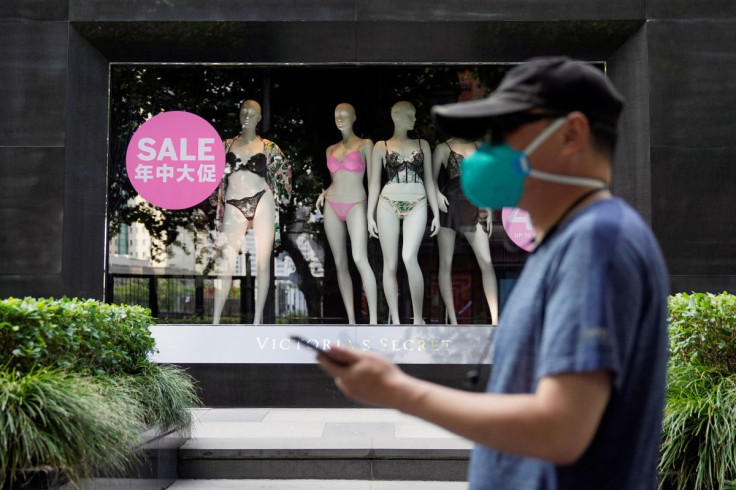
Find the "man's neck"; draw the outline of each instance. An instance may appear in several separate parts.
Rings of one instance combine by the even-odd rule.
[[[529,211],[532,223],[536,231],[536,236],[535,240],[538,244],[554,228],[561,226],[576,214],[589,205],[596,201],[613,197],[608,189],[596,189],[598,192],[591,192],[595,189],[587,188],[579,188],[576,192],[570,191],[556,195],[554,199],[549,199],[545,204]]]
[[[551,182],[540,182],[538,178],[532,195],[538,196],[527,208],[536,231],[536,241],[542,240],[554,225],[560,226],[571,217],[591,203],[598,200],[612,198],[611,193],[605,188],[588,196],[584,196],[593,189],[587,186],[574,186]],[[567,165],[569,169],[584,168],[588,169],[585,174],[576,176],[598,180],[604,184],[610,185],[611,179],[610,160],[588,150]],[[579,198],[583,200],[576,203]]]

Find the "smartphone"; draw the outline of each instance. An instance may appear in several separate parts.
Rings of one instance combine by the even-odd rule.
[[[324,349],[314,345],[310,343],[305,339],[293,333],[290,337],[292,341],[293,341],[326,357],[332,362],[341,366],[347,366],[348,363],[335,359],[328,351]]]

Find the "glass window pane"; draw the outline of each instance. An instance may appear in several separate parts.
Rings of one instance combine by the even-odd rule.
[[[374,142],[390,140],[394,131],[391,108],[399,100],[412,102],[417,118],[409,138],[428,141],[431,155],[448,137],[437,132],[429,114],[433,105],[483,97],[497,84],[509,65],[365,65],[269,66],[197,64],[183,65],[113,64],[111,68],[109,195],[109,235],[108,300],[149,305],[161,323],[212,323],[215,310],[221,310],[221,323],[252,323],[262,293],[267,294],[262,318],[265,323],[346,323],[346,301],[352,305],[357,323],[368,323],[371,308],[361,272],[366,263],[376,280],[377,323],[389,323],[389,311],[384,290],[384,256],[378,239],[370,238],[356,265],[348,227],[332,249],[325,230],[326,213],[346,219],[354,206],[364,214],[366,206],[360,202],[368,189],[368,178],[363,174],[363,193],[351,202],[344,200],[317,208],[318,197],[337,179],[357,175],[362,171],[346,147],[337,152],[331,168],[327,165],[328,149],[343,141],[336,117],[336,105],[349,102],[355,110],[354,136]],[[241,133],[240,104],[247,99],[257,100],[261,110],[257,128],[258,136],[276,143],[290,163],[292,195],[280,208],[281,245],[266,259],[258,259],[254,229],[249,229],[229,257],[232,268],[222,267],[222,235],[216,231],[217,206],[209,199],[187,210],[165,210],[149,204],[131,186],[125,167],[126,148],[135,130],[149,118],[164,111],[189,111],[207,120],[225,140]],[[447,301],[452,301],[458,323],[491,323],[489,298],[502,306],[528,254],[509,238],[501,222],[501,210],[493,210],[491,227],[476,244],[473,232],[444,232],[444,241],[430,237],[431,210],[416,255],[424,285],[422,316],[427,323],[449,322]],[[413,308],[407,271],[398,252],[397,272],[399,320],[404,324],[413,322]],[[446,188],[452,177],[443,164],[437,182],[438,191]],[[231,275],[233,280],[218,305],[216,293]],[[440,252],[451,259],[449,276],[440,266]],[[479,259],[477,253],[489,255],[493,278],[489,280],[488,259]],[[451,295],[443,299],[442,284],[450,284]],[[259,282],[259,266],[271,271]],[[384,168],[381,177],[381,187],[390,179]],[[458,149],[473,142],[451,142]],[[238,211],[246,218],[248,204],[241,207]],[[338,163],[345,174],[333,171]],[[343,292],[352,290],[352,301]],[[493,282],[498,292],[488,289]]]

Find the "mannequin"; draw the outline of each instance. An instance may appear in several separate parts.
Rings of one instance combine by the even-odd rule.
[[[257,101],[247,100],[241,104],[239,115],[242,131],[235,137],[224,141],[227,162],[224,176],[217,193],[217,213],[218,247],[221,253],[218,270],[218,277],[215,281],[215,301],[213,323],[219,324],[222,311],[230,289],[236,259],[246,233],[249,229],[253,230],[255,241],[257,288],[254,325],[262,323],[263,311],[267,297],[271,266],[271,256],[274,246],[280,244],[280,231],[277,203],[287,204],[291,190],[291,172],[288,162],[276,144],[257,135],[256,129],[261,117],[261,108]]]
[[[498,324],[498,286],[491,258],[489,239],[492,231],[492,214],[490,209],[479,209],[468,201],[462,191],[459,180],[460,168],[463,158],[475,151],[479,144],[475,142],[453,138],[436,146],[433,155],[433,174],[436,182],[441,167],[445,166],[448,176],[448,181],[441,191],[437,190],[438,207],[441,212],[440,219],[440,228],[438,236],[439,262],[438,281],[441,295],[445,304],[450,324],[456,325],[457,321],[453,298],[451,271],[456,233],[460,231],[471,246],[481,270],[483,289],[491,315],[491,324]]]
[[[351,104],[341,103],[335,109],[335,123],[342,135],[342,140],[328,147],[326,151],[327,165],[332,177],[331,185],[318,197],[316,204],[318,209],[324,206],[324,226],[329,245],[333,255],[337,271],[339,289],[346,309],[349,323],[356,324],[353,299],[353,286],[348,267],[346,233],[350,236],[353,260],[360,274],[368,304],[370,324],[377,324],[377,289],[375,276],[368,261],[368,237],[366,217],[367,195],[362,181],[367,169],[369,182],[371,169],[368,164],[371,160],[373,145],[371,139],[362,139],[355,135],[353,128],[356,117],[355,110]]]
[[[403,234],[403,246],[401,254],[408,276],[414,318],[413,323],[417,325],[424,324],[422,313],[423,308],[424,280],[418,261],[418,252],[425,230],[428,204],[432,211],[431,236],[435,236],[439,229],[439,215],[432,170],[430,147],[426,140],[410,139],[406,134],[414,128],[416,109],[409,101],[399,101],[391,108],[391,115],[394,125],[394,133],[391,139],[377,142],[374,147],[369,185],[368,216],[368,229],[371,236],[379,238],[383,256],[383,285],[392,324],[400,324],[398,310],[398,288],[397,277],[399,233]],[[380,190],[380,177],[382,167],[386,168],[388,182]]]

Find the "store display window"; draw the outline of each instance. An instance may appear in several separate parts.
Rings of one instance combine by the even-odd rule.
[[[523,210],[479,210],[463,196],[458,177],[464,156],[475,150],[478,142],[449,139],[432,124],[430,110],[433,105],[484,97],[510,67],[502,64],[300,65],[111,64],[110,87],[107,301],[147,305],[161,324],[399,324],[493,324],[527,256],[534,232]],[[216,135],[186,144],[135,138],[143,124],[166,112],[193,114],[212,127]],[[144,190],[144,185],[160,183],[208,183],[205,196],[173,185],[170,199],[154,186]],[[151,165],[129,163],[131,148]],[[212,165],[190,165],[199,156],[206,160],[212,155]],[[217,169],[214,160],[217,152],[224,154],[223,168]],[[165,165],[166,158],[178,161],[178,165]]]

